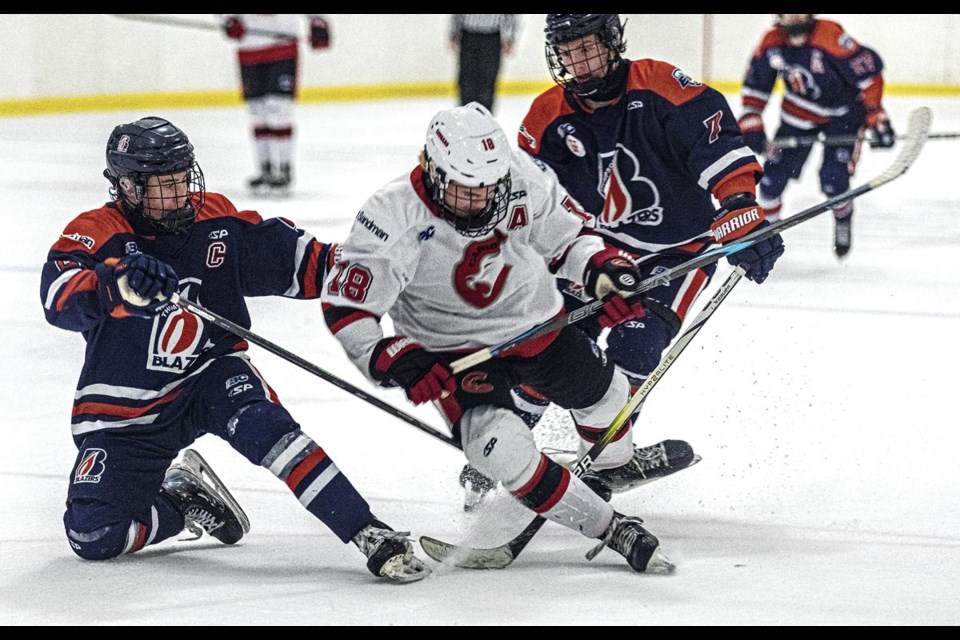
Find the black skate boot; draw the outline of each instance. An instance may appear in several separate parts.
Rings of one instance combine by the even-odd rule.
[[[620,553],[634,570],[641,573],[658,574],[671,574],[676,568],[659,549],[659,540],[641,526],[643,522],[640,518],[628,516],[615,512],[613,518],[607,530],[601,538],[599,544],[586,554],[587,559],[592,560],[603,548],[608,547]]]
[[[249,179],[247,184],[250,189],[256,191],[261,191],[269,187],[270,183],[274,179],[272,173],[272,165],[269,161],[261,164],[261,173]]]
[[[282,163],[279,168],[279,170],[269,179],[269,185],[271,189],[277,192],[284,193],[288,192],[292,182],[292,174],[290,165],[287,163]]]
[[[842,218],[835,218],[835,244],[834,248],[837,258],[844,258],[850,250],[852,242],[852,213]]]
[[[410,532],[397,532],[378,520],[374,520],[354,536],[352,541],[368,558],[367,567],[373,575],[400,583],[413,582],[426,578],[432,572],[413,552],[412,545],[406,537]]]
[[[186,449],[181,462],[173,464],[166,473],[161,490],[178,505],[185,519],[185,527],[198,537],[205,532],[226,544],[236,544],[250,529],[249,520],[234,498],[200,455],[192,449]]]
[[[496,488],[497,484],[494,480],[484,475],[478,471],[469,464],[463,467],[459,479],[459,481],[464,490],[464,504],[463,509],[468,512],[473,511],[483,500],[488,493]]]
[[[619,467],[599,471],[590,470],[583,474],[582,480],[603,498],[604,494],[597,489],[603,485],[613,493],[623,492],[653,480],[667,476],[700,462],[700,456],[696,455],[687,442],[678,440],[666,440],[654,445],[635,449],[631,461]]]

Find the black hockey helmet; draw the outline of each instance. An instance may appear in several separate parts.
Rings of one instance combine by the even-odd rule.
[[[804,36],[812,32],[815,25],[814,14],[774,14],[774,23],[786,37],[797,37]],[[803,16],[797,20],[785,21],[784,15]]]
[[[555,82],[569,89],[578,96],[594,99],[609,99],[614,97],[619,89],[618,85],[622,80],[622,74],[613,73],[621,66],[622,54],[626,48],[624,37],[624,24],[620,20],[619,14],[547,14],[545,32],[546,41],[545,49],[549,70]],[[592,58],[605,56],[606,60],[596,60],[592,66],[605,66],[604,75],[578,80],[574,71],[566,67],[561,59],[560,45],[590,36],[595,36],[597,44],[603,45],[604,51],[593,51],[583,47],[580,62],[590,62]]]
[[[204,177],[195,159],[194,148],[184,132],[165,119],[151,116],[115,127],[109,138],[106,149],[106,169],[103,174],[111,183],[110,195],[121,204],[122,209],[140,229],[158,234],[173,234],[189,228],[193,223],[196,213],[203,205],[205,193]],[[161,196],[151,198],[146,212],[144,198],[150,177],[175,176],[173,181],[154,181],[166,185]],[[175,191],[177,195],[166,195]]]

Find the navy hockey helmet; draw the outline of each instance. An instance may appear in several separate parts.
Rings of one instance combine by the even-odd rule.
[[[815,25],[814,14],[774,14],[774,23],[784,35],[790,38],[795,38],[807,35],[812,31]]]
[[[195,159],[194,148],[184,132],[165,119],[152,116],[115,127],[109,138],[106,148],[106,169],[103,174],[111,184],[110,195],[120,204],[122,209],[140,229],[157,234],[173,234],[187,229],[192,226],[196,213],[203,205],[205,194],[204,176]]]
[[[554,81],[582,97],[601,100],[615,97],[617,86],[622,79],[615,71],[621,66],[622,54],[626,48],[624,37],[624,24],[620,20],[619,14],[547,14],[545,30],[545,51],[549,69]],[[577,46],[572,47],[567,44],[575,41]]]
[[[512,184],[510,170],[512,153],[505,134],[488,109],[479,103],[471,102],[466,105],[438,112],[432,119],[428,128],[422,161],[426,176],[426,186],[431,197],[439,207],[445,220],[464,236],[479,237],[491,231],[506,215]]]

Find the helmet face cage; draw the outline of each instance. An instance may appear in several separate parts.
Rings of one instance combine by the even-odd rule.
[[[182,131],[163,118],[149,117],[115,128],[108,141],[106,153],[107,167],[103,174],[111,183],[110,194],[121,206],[124,212],[144,230],[158,234],[172,234],[188,229],[193,223],[197,211],[202,208],[205,198],[205,185],[203,173],[195,159],[193,146]]]
[[[489,232],[506,216],[512,185],[510,170],[512,154],[505,134],[488,109],[479,103],[472,103],[437,113],[429,125],[422,157],[422,161],[428,193],[446,221],[462,234],[471,237],[479,237]]]
[[[812,32],[814,25],[814,14],[774,14],[775,18],[774,24],[788,37],[799,37],[804,36]],[[786,24],[783,17],[787,15],[801,15],[806,17],[799,21]]]
[[[589,98],[598,94],[602,95],[608,92],[611,84],[616,82],[614,71],[619,65],[626,47],[623,37],[624,24],[620,22],[619,14],[549,14],[547,18],[545,53],[551,75],[555,82],[581,97]],[[577,71],[582,69],[593,73],[602,69],[602,75],[577,80]]]
[[[492,231],[506,215],[512,184],[511,176],[509,172],[493,184],[474,187],[466,187],[450,179],[447,173],[426,153],[426,172],[431,197],[440,208],[445,220],[449,223],[461,234],[470,237],[480,237]],[[485,204],[481,209],[475,206],[482,188],[485,192]],[[466,191],[472,195],[467,197]]]

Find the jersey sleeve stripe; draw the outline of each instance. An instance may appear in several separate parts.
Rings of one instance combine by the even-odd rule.
[[[753,164],[757,164],[756,171],[762,171],[762,169],[756,161],[756,157],[750,149],[744,146],[729,152],[703,170],[699,176],[698,185],[705,190],[709,190],[711,181],[712,183],[717,177],[722,175],[735,164],[745,159],[751,159]]]
[[[54,303],[57,299],[61,290],[72,278],[80,273],[82,269],[76,268],[63,273],[52,282],[47,292],[46,298],[44,302],[44,308],[48,310],[52,309]],[[63,305],[59,303],[57,310],[61,310]]]

